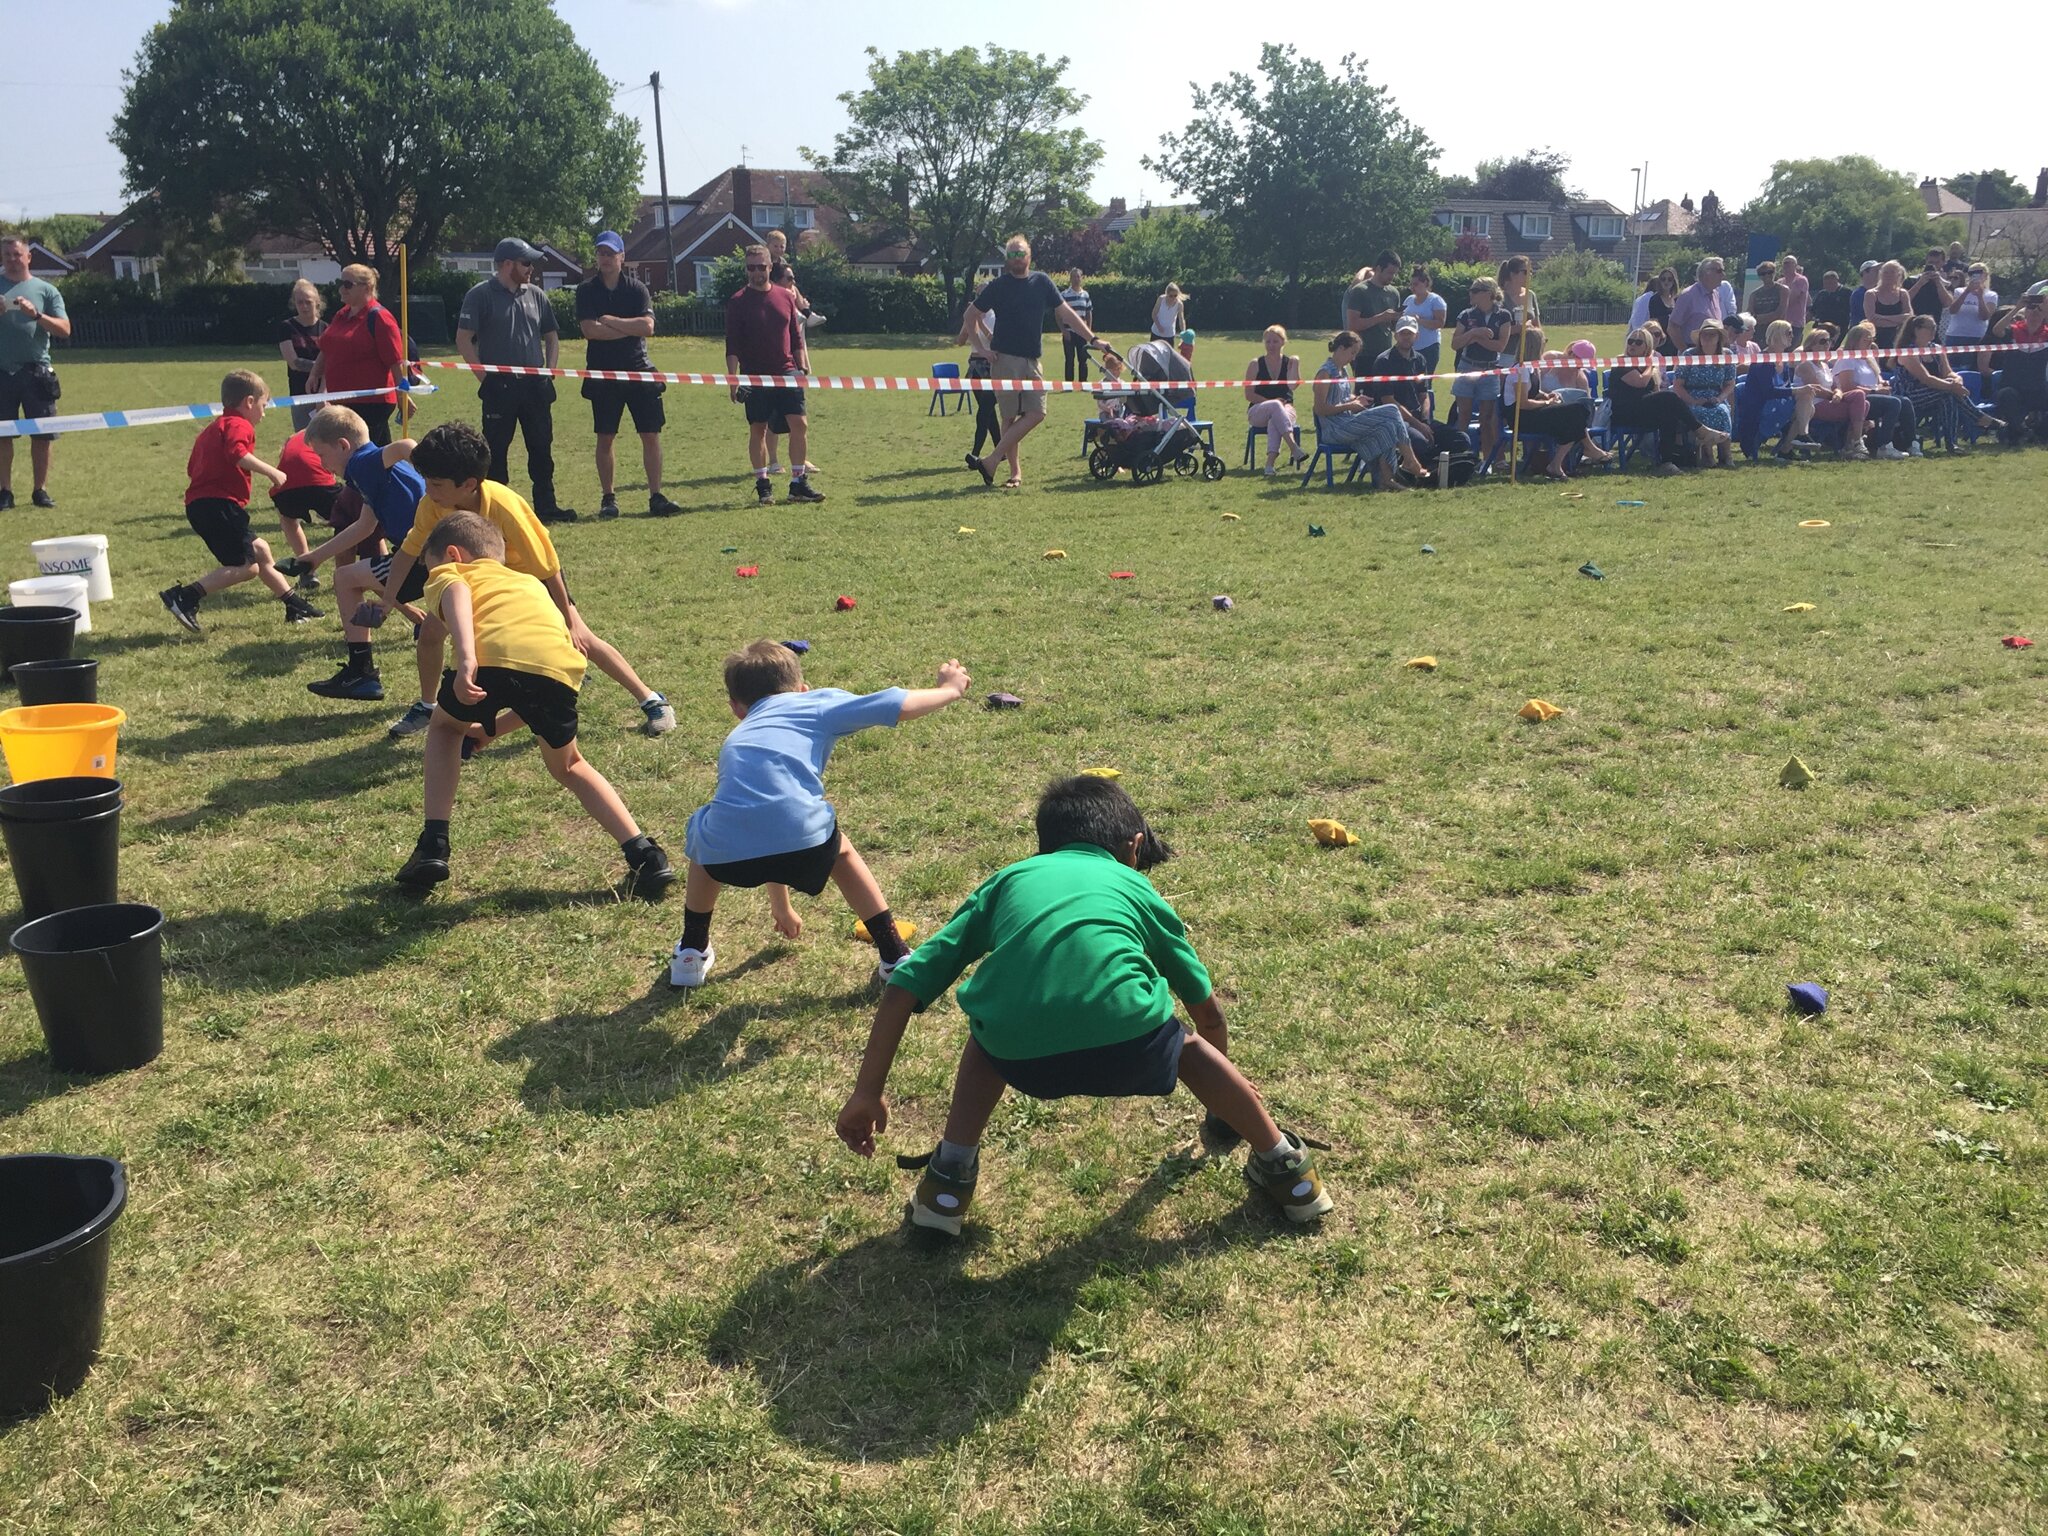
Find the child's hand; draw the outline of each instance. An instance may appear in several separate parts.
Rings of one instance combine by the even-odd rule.
[[[267,472],[267,477],[274,487],[281,489],[286,485],[288,477],[283,471],[272,466]]]
[[[962,697],[966,696],[971,683],[970,675],[957,659],[950,659],[940,667],[938,674],[938,686],[942,688],[952,688]]]
[[[401,604],[399,610],[409,622],[417,628],[426,624],[428,615],[424,611],[410,604]]]
[[[835,1128],[841,1140],[852,1150],[864,1157],[873,1157],[876,1138],[886,1130],[888,1123],[888,1110],[886,1099],[879,1094],[871,1096],[856,1090],[841,1110]]]
[[[472,705],[481,702],[486,696],[484,690],[478,687],[475,680],[475,667],[473,661],[464,658],[455,668],[452,683],[452,691],[459,702]]]
[[[569,618],[568,628],[571,641],[579,653],[587,655],[596,638],[581,619],[580,615],[572,608]]]

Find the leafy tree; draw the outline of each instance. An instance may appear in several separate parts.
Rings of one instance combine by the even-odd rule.
[[[1553,150],[1532,148],[1517,157],[1481,161],[1476,168],[1471,196],[1490,199],[1525,201],[1542,204],[1565,203],[1580,195],[1576,190],[1568,188],[1564,179],[1570,168],[1569,157]]]
[[[1050,273],[1062,274],[1077,266],[1086,274],[1107,271],[1108,254],[1114,243],[1101,228],[1089,222],[1068,230],[1054,230],[1034,236],[1034,260],[1036,266]]]
[[[141,45],[111,137],[126,160],[129,189],[153,197],[169,231],[211,231],[230,243],[263,228],[317,237],[339,257],[393,272],[401,245],[416,263],[451,234],[476,238],[577,227],[626,216],[634,205],[643,159],[635,124],[612,109],[612,87],[546,0],[497,0],[482,9],[464,0],[358,0],[340,9],[310,0],[181,0]]]
[[[1009,233],[1036,227],[1070,227],[1102,148],[1070,121],[1087,102],[1061,82],[1068,62],[990,45],[979,53],[970,48],[905,52],[889,60],[870,47],[867,88],[839,96],[852,119],[827,156],[807,148],[801,153],[827,177],[836,203],[874,228],[898,231],[929,249],[951,311],[961,286]]]
[[[1483,263],[1491,260],[1493,256],[1491,242],[1486,236],[1470,231],[1457,235],[1452,250],[1452,259],[1460,263]]]
[[[94,215],[57,214],[22,222],[18,227],[20,233],[43,244],[47,249],[58,254],[66,254],[84,244],[85,240],[100,227],[103,221]]]
[[[2025,206],[2030,202],[2030,192],[2026,185],[2004,170],[1993,169],[1966,173],[1942,180],[1942,185],[1970,203],[1974,209],[1985,210],[2007,209]]]
[[[1218,220],[1180,211],[1158,211],[1136,221],[1108,251],[1108,271],[1158,284],[1174,281],[1186,286],[1231,280],[1238,271],[1231,233]]]
[[[1743,209],[1742,222],[1749,230],[1775,235],[1814,272],[1831,267],[1849,275],[1863,259],[1911,256],[1922,257],[1932,233],[1915,181],[1862,155],[1838,158],[1776,161],[1762,193]]]
[[[1435,145],[1393,107],[1384,87],[1371,85],[1355,55],[1345,55],[1335,76],[1289,47],[1267,44],[1262,49],[1258,83],[1238,72],[1209,87],[1194,89],[1192,121],[1182,133],[1165,135],[1160,153],[1143,161],[1213,214],[1233,238],[1240,262],[1249,274],[1283,279],[1291,319],[1296,316],[1303,280],[1350,272],[1385,247],[1423,256],[1439,250],[1447,237],[1430,219],[1436,188]]]
[[[1572,250],[1543,260],[1533,275],[1533,287],[1546,307],[1561,304],[1594,304],[1627,305],[1633,300],[1636,289],[1622,265],[1589,250]],[[1562,346],[1562,342],[1553,339],[1553,345]]]
[[[1475,179],[1469,176],[1454,174],[1446,174],[1438,178],[1437,195],[1439,199],[1460,198],[1471,198],[1477,195]]]

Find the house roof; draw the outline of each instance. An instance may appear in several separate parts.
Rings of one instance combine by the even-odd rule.
[[[670,204],[687,205],[691,211],[674,221],[674,257],[679,261],[712,240],[729,221],[753,241],[762,235],[751,223],[754,206],[788,206],[812,208],[813,227],[830,236],[844,219],[822,196],[828,184],[823,173],[807,170],[739,166],[726,168],[697,189],[669,199]],[[633,230],[626,238],[626,260],[634,262],[660,262],[667,259],[667,247],[659,214],[661,198],[643,194]]]
[[[329,258],[331,253],[323,242],[302,235],[271,233],[261,233],[250,240],[245,248],[247,255],[259,257],[275,256]]]
[[[1965,217],[1973,211],[1970,202],[1944,187],[1940,182],[1929,177],[1921,183],[1918,190],[1929,218],[1948,217]]]
[[[145,210],[135,207],[106,218],[100,227],[67,256],[75,263],[103,255],[145,256],[157,254],[152,250],[144,250],[140,227]]]
[[[29,253],[29,264],[32,275],[42,275],[52,271],[67,275],[77,270],[76,264],[38,240],[30,238],[26,242]]]
[[[1666,198],[1647,205],[1633,221],[1646,230],[1659,227],[1668,235],[1681,236],[1692,231],[1698,215],[1685,209],[1676,201]]]

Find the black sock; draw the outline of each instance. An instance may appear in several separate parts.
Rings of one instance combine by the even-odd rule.
[[[450,848],[449,835],[450,822],[445,819],[430,819],[425,819],[418,846],[423,850],[433,850],[445,857]]]
[[[901,937],[891,911],[886,907],[879,913],[863,920],[869,934],[874,942],[882,963],[892,963],[899,960],[910,952]]]
[[[761,494],[770,493],[772,489],[771,482],[766,475],[757,475],[756,484],[757,495]]]
[[[686,907],[681,938],[681,947],[702,952],[708,950],[711,922],[713,914],[710,910],[700,912]]]
[[[653,838],[643,832],[620,842],[621,853],[631,862],[644,855],[653,845]]]
[[[372,644],[368,642],[349,642],[347,646],[347,662],[350,669],[359,673],[374,673],[375,669]]]
[[[187,606],[196,609],[207,595],[203,587],[197,583],[182,584],[179,591]]]

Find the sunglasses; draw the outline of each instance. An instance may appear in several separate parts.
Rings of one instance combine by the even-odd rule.
[[[744,270],[751,271],[765,271],[769,270],[768,264],[754,263],[747,263]]]
[[[338,280],[337,287],[344,289],[352,288],[359,285],[359,280],[343,278]]]

